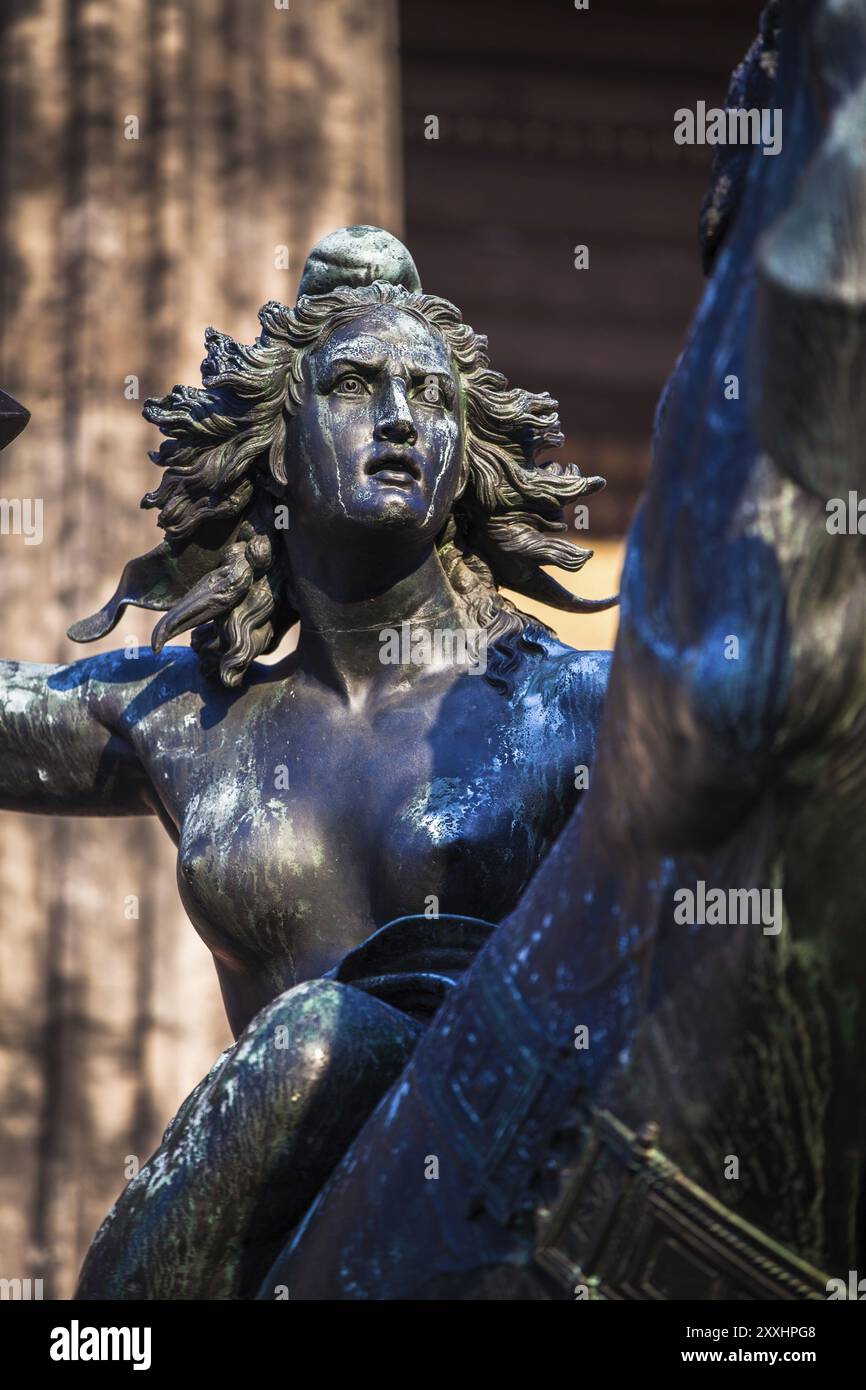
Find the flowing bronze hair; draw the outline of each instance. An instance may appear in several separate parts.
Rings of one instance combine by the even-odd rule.
[[[529,629],[551,630],[522,612],[498,591],[501,584],[568,611],[586,612],[608,607],[617,599],[584,600],[572,595],[543,571],[543,564],[578,571],[592,554],[556,534],[566,529],[562,506],[605,485],[602,478],[582,476],[577,466],[535,461],[539,451],[563,443],[554,399],[510,386],[488,363],[487,340],[465,323],[456,306],[441,298],[376,280],[371,285],[302,296],[293,309],[272,300],[259,311],[262,332],[251,346],[208,328],[201,389],[177,386],[163,399],[146,401],[142,414],[169,438],[150,457],[165,470],[159,486],[142,499],[142,507],[159,509],[158,522],[174,555],[191,546],[198,556],[197,538],[222,525],[226,538],[193,573],[195,579],[175,601],[149,601],[146,606],[168,608],[154,630],[152,644],[157,652],[172,636],[194,627],[191,641],[206,669],[231,688],[240,685],[252,661],[273,650],[297,620],[285,551],[277,532],[275,491],[287,483],[286,419],[303,401],[302,358],[338,327],[378,304],[390,305],[419,319],[444,339],[461,382],[464,417],[464,488],[435,543],[447,578],[488,642],[488,678],[507,691],[521,648],[542,651]],[[140,601],[125,591],[122,586],[101,615],[77,625],[79,641],[102,634],[124,603]]]

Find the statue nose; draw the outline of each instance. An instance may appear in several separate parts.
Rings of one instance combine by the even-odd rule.
[[[382,421],[377,426],[375,432],[375,439],[395,443],[405,443],[414,444],[417,439],[417,431],[411,418],[401,417],[395,419]]]
[[[374,436],[377,440],[405,444],[414,444],[417,439],[417,432],[406,393],[398,383],[394,383],[382,405],[374,430]]]

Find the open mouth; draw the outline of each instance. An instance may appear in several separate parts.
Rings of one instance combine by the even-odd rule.
[[[366,473],[384,484],[407,487],[420,480],[421,472],[419,465],[411,456],[397,452],[384,452],[375,457],[367,466]]]

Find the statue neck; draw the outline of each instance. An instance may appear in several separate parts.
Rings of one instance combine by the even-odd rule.
[[[392,633],[408,630],[465,627],[468,615],[445,575],[434,545],[421,556],[382,559],[380,539],[373,553],[352,557],[332,552],[298,555],[299,546],[293,545],[291,553],[293,602],[300,616],[300,635],[296,655],[298,668],[336,690],[349,704],[359,705],[394,684],[410,682],[430,673],[428,667],[386,661],[386,643]]]

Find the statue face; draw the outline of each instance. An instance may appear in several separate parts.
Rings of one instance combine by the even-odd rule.
[[[412,316],[391,306],[377,306],[334,331],[321,346],[309,353],[303,364],[306,388],[301,409],[293,418],[287,434],[289,506],[293,525],[323,531],[326,537],[347,528],[402,532],[419,541],[432,541],[446,521],[458,490],[462,451],[458,382],[444,339]]]

